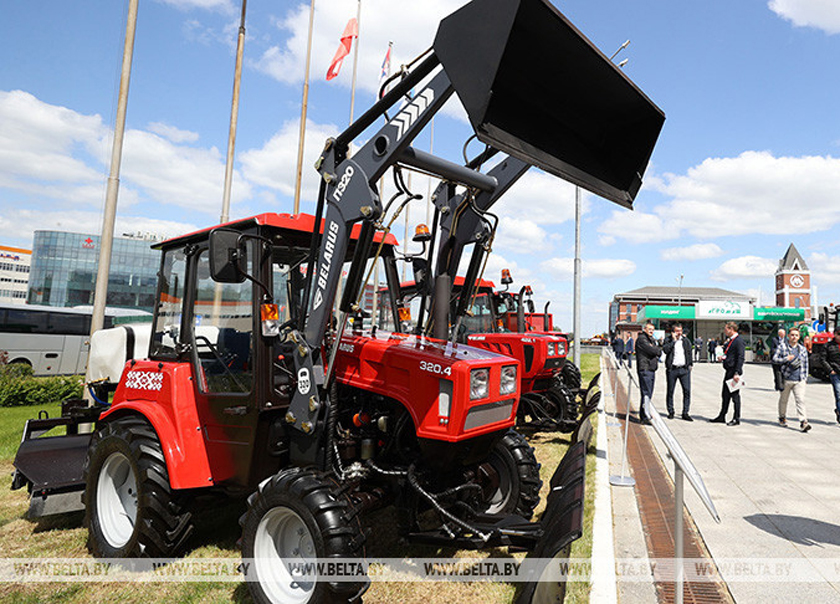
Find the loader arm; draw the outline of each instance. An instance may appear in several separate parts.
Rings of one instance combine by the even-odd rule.
[[[477,273],[484,254],[484,247],[478,244],[485,236],[482,218],[470,205],[482,212],[489,210],[509,189],[513,184],[527,172],[531,165],[523,160],[508,156],[487,173],[498,181],[498,186],[492,191],[478,191],[470,204],[469,192],[453,195],[454,187],[445,182],[438,186],[433,197],[436,209],[441,214],[439,250],[435,278],[441,275],[447,275],[449,284],[454,280],[465,246],[476,242],[454,321],[466,312],[469,301],[475,292]],[[490,154],[483,154],[478,161],[467,164],[470,168],[479,161],[487,159]],[[437,325],[436,336],[443,336],[442,325]]]
[[[375,183],[392,166],[402,164],[419,168],[438,176],[484,191],[493,191],[498,185],[495,178],[412,148],[410,144],[452,95],[453,88],[445,71],[439,70],[425,87],[358,150],[352,158],[348,157],[349,142],[400,100],[423,77],[433,72],[439,62],[433,53],[410,75],[387,94],[346,131],[334,139],[329,139],[316,165],[325,183],[318,206],[325,208],[324,225],[317,256],[307,276],[309,281],[306,319],[301,333],[291,334],[299,348],[294,361],[299,384],[292,397],[287,422],[299,432],[316,436],[322,406],[317,387],[328,384],[347,314],[359,310],[353,307],[361,287],[366,262],[370,255],[374,235],[383,210]],[[327,355],[327,366],[323,365],[322,345],[331,321],[332,311],[352,228],[359,221],[362,227],[339,305],[338,332]]]
[[[318,248],[318,256],[310,258],[300,331],[292,333],[298,345],[295,366],[299,378],[287,418],[295,434],[319,435],[318,422],[324,420],[317,386],[327,386],[346,318],[357,298],[374,233],[383,210],[375,183],[390,168],[400,163],[424,170],[434,176],[490,194],[500,188],[496,178],[408,147],[454,92],[466,110],[471,127],[480,141],[517,159],[508,163],[512,175],[532,164],[627,207],[632,205],[665,115],[547,0],[474,0],[441,21],[430,54],[338,137],[328,141],[316,166],[322,178],[316,214],[316,226],[324,218],[324,236],[313,230],[311,250]],[[338,328],[325,370],[322,351],[348,245],[348,230],[358,221],[363,225],[340,305]],[[429,83],[378,130],[354,156],[349,158],[349,145],[426,78]],[[547,68],[532,61],[534,53],[552,57]]]

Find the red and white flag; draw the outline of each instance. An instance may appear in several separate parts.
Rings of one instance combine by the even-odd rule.
[[[328,81],[338,76],[344,59],[350,52],[354,38],[358,38],[358,26],[356,18],[352,18],[348,22],[340,39],[340,43],[327,72],[326,79]]]
[[[391,53],[393,42],[389,42],[389,46],[384,59],[382,65],[379,78],[379,83],[380,89],[382,84],[391,74]]]

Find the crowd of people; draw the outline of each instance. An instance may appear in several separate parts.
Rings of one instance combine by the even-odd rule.
[[[615,358],[631,367],[635,356],[640,393],[639,422],[649,424],[648,402],[653,396],[656,372],[660,362],[664,363],[666,376],[666,401],[667,417],[672,420],[676,414],[674,399],[677,383],[682,391],[681,418],[686,421],[694,421],[690,414],[691,394],[691,372],[694,362],[701,360],[704,342],[699,336],[692,341],[685,335],[682,324],[673,324],[669,333],[661,341],[654,338],[655,326],[649,320],[635,339],[630,334],[623,337],[616,334],[611,343]],[[840,333],[836,333],[833,339],[815,355],[811,355],[810,337],[803,338],[799,330],[780,328],[770,342],[767,356],[773,367],[774,387],[778,394],[778,424],[788,426],[787,409],[792,394],[800,431],[807,433],[812,427],[808,420],[805,398],[810,362],[819,363],[833,386],[836,419],[840,424]],[[709,362],[721,362],[724,371],[720,411],[710,422],[738,426],[741,418],[741,391],[744,385],[743,370],[746,354],[746,345],[736,322],[727,322],[721,339],[710,338],[705,343]],[[727,422],[730,406],[734,412]]]

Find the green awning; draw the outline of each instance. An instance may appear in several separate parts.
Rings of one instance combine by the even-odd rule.
[[[756,321],[803,321],[805,318],[805,309],[801,308],[769,307],[754,307],[753,319]]]
[[[645,306],[643,310],[644,320],[655,318],[664,319],[695,319],[695,310],[694,306]]]

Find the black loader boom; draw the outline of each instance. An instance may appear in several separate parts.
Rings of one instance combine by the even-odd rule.
[[[631,207],[665,115],[614,65],[555,8],[543,0],[474,0],[441,21],[430,55],[337,138],[328,140],[316,166],[322,178],[316,213],[316,226],[323,213],[325,220],[318,253],[307,276],[300,337],[301,354],[296,355],[296,370],[314,378],[314,387],[326,384],[348,315],[361,287],[365,264],[383,208],[375,183],[389,168],[400,164],[416,168],[478,193],[488,208],[532,164],[626,207]],[[415,149],[409,146],[454,92],[459,96],[478,140],[511,156],[489,175]],[[295,391],[288,415],[299,451],[313,451],[320,400],[317,387]],[[320,352],[332,318],[332,309],[348,244],[350,227],[361,221],[362,230],[340,303],[337,337],[333,339],[325,368]],[[428,83],[350,158],[349,144],[409,93],[413,88],[430,76]],[[452,249],[444,274],[452,275],[458,249]],[[553,57],[537,64],[533,56]],[[312,461],[311,454],[303,454],[301,461]],[[313,244],[320,238],[316,227]]]

